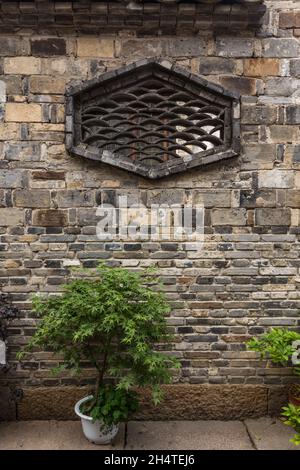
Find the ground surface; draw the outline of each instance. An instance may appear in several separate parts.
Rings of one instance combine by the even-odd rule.
[[[265,418],[242,421],[171,421],[167,422],[151,421],[130,421],[126,427],[122,425],[113,446],[97,446],[89,443],[84,437],[81,430],[81,423],[77,421],[32,421],[4,422],[0,423],[0,450],[6,450],[10,449],[19,450],[35,449],[96,450],[122,449],[133,450],[143,449],[148,450],[166,450],[170,449],[191,450],[295,450],[299,449],[288,441],[294,434],[291,429],[281,423],[278,419]]]

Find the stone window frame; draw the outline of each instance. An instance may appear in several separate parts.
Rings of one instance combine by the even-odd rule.
[[[73,81],[66,87],[66,103],[65,142],[67,150],[73,155],[105,163],[134,173],[150,179],[156,179],[206,165],[240,155],[241,146],[240,127],[240,94],[236,92],[225,90],[222,86],[208,81],[197,75],[190,73],[187,69],[180,67],[165,59],[150,59],[141,60],[105,73],[100,76],[90,80],[78,83]],[[78,139],[78,123],[76,128],[75,122],[79,120],[78,111],[76,107],[76,100],[80,94],[91,90],[96,87],[100,87],[116,79],[125,77],[133,72],[138,72],[150,67],[154,67],[166,74],[170,74],[171,79],[177,80],[181,87],[194,93],[206,92],[210,99],[219,105],[230,106],[230,123],[231,135],[230,144],[224,149],[204,156],[200,154],[187,161],[181,159],[177,162],[162,164],[149,168],[141,164],[123,160],[118,158],[111,151],[100,151],[95,147],[81,143],[76,143]]]

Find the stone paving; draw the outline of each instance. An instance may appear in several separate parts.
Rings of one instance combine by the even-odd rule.
[[[0,450],[121,450],[215,450],[298,450],[298,448],[288,441],[294,434],[293,430],[284,425],[277,419],[267,417],[258,419],[250,419],[243,421],[134,421],[120,427],[120,432],[111,446],[97,446],[90,443],[83,437],[80,421],[27,421],[5,422],[0,423]]]

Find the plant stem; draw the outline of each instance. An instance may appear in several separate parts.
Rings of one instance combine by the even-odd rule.
[[[86,408],[85,412],[89,413],[95,405],[97,401],[97,399],[99,395],[100,388],[103,384],[103,380],[106,367],[107,363],[108,355],[109,351],[108,350],[111,339],[109,339],[106,350],[105,351],[101,368],[99,368],[97,361],[93,361],[93,362],[95,366],[98,371],[98,374],[95,385],[93,398],[90,402],[90,403]]]
[[[98,379],[96,383],[95,395],[97,396],[99,392],[99,389],[103,382],[103,379],[107,363],[108,355],[108,349],[107,349],[104,355],[102,366]]]

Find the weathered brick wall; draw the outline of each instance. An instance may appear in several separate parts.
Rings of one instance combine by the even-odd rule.
[[[292,380],[290,369],[266,368],[254,353],[246,351],[245,342],[254,335],[262,333],[271,326],[296,327],[299,323],[300,292],[299,260],[300,152],[299,136],[300,114],[300,6],[291,1],[265,1],[268,10],[261,28],[255,32],[247,29],[239,33],[203,31],[194,36],[144,36],[123,29],[113,35],[75,36],[71,29],[59,37],[37,34],[31,29],[21,28],[18,33],[0,35],[0,120],[0,283],[2,291],[10,294],[25,314],[9,328],[9,347],[10,371],[0,376],[1,384],[19,387],[89,384],[94,375],[88,364],[80,378],[73,378],[64,373],[58,377],[51,376],[49,369],[58,362],[45,352],[35,353],[22,365],[14,361],[14,354],[34,331],[35,319],[30,311],[30,295],[35,292],[59,292],[70,275],[69,266],[74,265],[93,266],[100,259],[135,269],[156,265],[159,269],[172,310],[168,323],[178,337],[173,349],[182,361],[181,382],[196,384],[229,384],[274,385],[285,384]],[[150,181],[118,169],[69,155],[64,147],[64,91],[69,80],[85,80],[140,58],[152,56],[166,57],[180,65],[242,94],[242,154],[237,158],[156,181]],[[95,233],[97,205],[101,202],[113,202],[118,194],[135,195],[146,203],[173,202],[183,203],[192,197],[194,202],[203,202],[205,207],[205,243],[201,253],[185,252],[181,244],[160,243],[108,244],[99,242]]]

